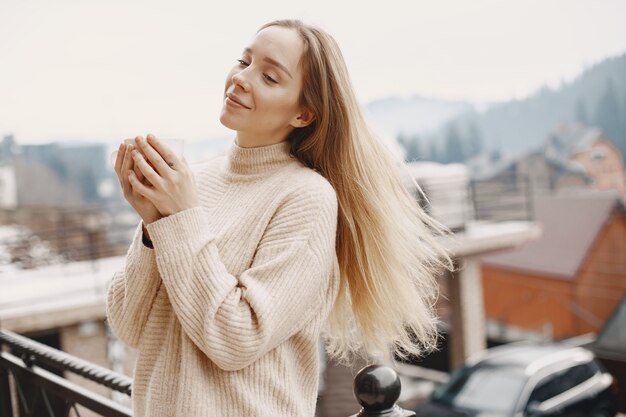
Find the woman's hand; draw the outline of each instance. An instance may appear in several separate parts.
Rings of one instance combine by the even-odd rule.
[[[136,211],[142,219],[144,224],[148,224],[163,217],[153,203],[135,190],[129,180],[128,172],[133,172],[137,181],[144,182],[145,180],[141,172],[134,163],[131,153],[136,152],[133,145],[127,145],[122,143],[119,148],[116,159],[114,169],[120,183],[124,197]]]
[[[135,140],[138,150],[131,151],[135,166],[139,169],[139,173],[131,170],[128,174],[130,184],[135,191],[150,201],[164,217],[199,205],[194,177],[185,160],[179,157],[151,134],[145,139],[139,136]],[[142,175],[148,182],[140,180]]]

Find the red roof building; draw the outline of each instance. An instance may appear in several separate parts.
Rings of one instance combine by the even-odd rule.
[[[626,211],[623,200],[614,192],[594,192],[587,191],[574,194],[537,197],[535,201],[536,220],[544,228],[542,237],[525,245],[519,249],[482,258],[482,270],[486,318],[492,324],[500,325],[502,329],[511,328],[528,331],[558,339],[599,331],[626,292]]]

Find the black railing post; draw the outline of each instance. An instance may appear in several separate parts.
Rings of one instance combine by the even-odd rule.
[[[0,417],[13,417],[12,402],[11,396],[10,381],[8,369],[0,366]],[[0,350],[2,349],[0,346]]]
[[[350,417],[409,417],[416,416],[414,412],[404,410],[396,404],[401,392],[401,382],[399,377],[395,371],[389,367],[378,365],[370,365],[360,370],[354,380],[353,386],[355,395],[362,408],[360,412]]]

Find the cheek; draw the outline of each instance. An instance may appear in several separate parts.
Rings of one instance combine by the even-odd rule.
[[[281,91],[279,92],[272,92],[266,95],[262,100],[265,108],[274,111],[278,111],[283,114],[290,113],[297,111],[299,101],[299,97],[294,95],[293,92],[287,91]]]
[[[228,89],[232,84],[232,78],[236,72],[234,68],[229,71],[225,80],[225,84],[224,93],[225,94]]]

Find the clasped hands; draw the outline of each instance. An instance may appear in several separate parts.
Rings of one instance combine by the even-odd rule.
[[[124,197],[140,216],[146,225],[167,216],[198,206],[198,199],[195,183],[192,172],[184,159],[178,156],[151,134],[145,138],[137,136],[133,145],[122,143],[119,148],[114,168],[122,188]]]

